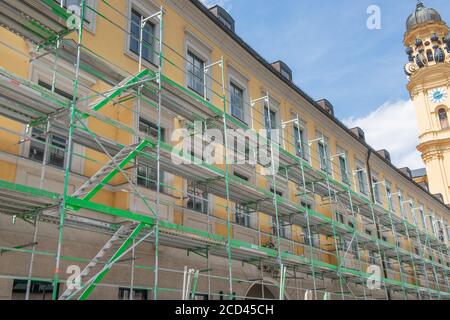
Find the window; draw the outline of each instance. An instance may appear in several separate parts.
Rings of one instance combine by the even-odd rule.
[[[388,258],[384,261],[386,261],[386,268],[388,269],[392,269],[392,263],[390,258]]]
[[[279,217],[279,226],[280,238],[286,238],[290,237],[291,231],[291,224],[282,220]],[[274,217],[272,217],[272,234],[275,236],[277,236],[277,229],[276,218]],[[282,196],[282,194],[277,192],[278,196]]]
[[[53,285],[51,282],[37,281],[31,281],[30,292],[30,300],[52,300],[53,289]],[[24,300],[26,295],[27,280],[14,280],[13,284],[12,293],[12,300]],[[57,295],[59,290],[59,283],[57,286]]]
[[[434,58],[433,51],[429,49],[429,50],[426,51],[427,56],[427,60],[430,62],[434,61]]]
[[[417,218],[416,216],[416,212],[414,206],[414,201],[411,197],[408,202],[409,204],[409,209],[411,216],[412,219],[415,225],[418,226]]]
[[[376,264],[376,252],[374,251],[369,251],[369,263],[374,264]]]
[[[395,212],[396,211],[394,205],[392,192],[392,188],[390,184],[387,181],[386,184],[386,192],[388,201],[389,209],[390,210],[393,212]]]
[[[422,205],[419,210],[421,218],[422,225],[424,230],[426,230],[426,222],[424,210]]]
[[[296,155],[306,160],[305,135],[304,129],[296,125],[294,125],[294,137],[295,145]]]
[[[208,193],[202,190],[198,189],[198,188],[195,182],[191,181],[188,180],[187,197],[188,197],[187,204],[187,208],[201,213],[206,214],[208,213]]]
[[[244,90],[243,90],[239,87],[233,83],[230,83],[231,113],[234,117],[244,122],[245,122],[244,105]]]
[[[442,224],[440,220],[438,220],[438,238],[441,242],[445,242],[445,238],[444,231]]]
[[[307,232],[305,233],[304,238],[304,243],[308,245],[313,247],[320,248],[320,235],[311,231],[311,237],[309,237],[309,233]]]
[[[250,219],[251,209],[245,206],[238,204],[236,204],[235,207],[235,221],[237,224],[248,228],[250,225]]]
[[[193,52],[189,50],[187,54],[187,83],[189,88],[194,91],[200,95],[204,97],[205,95],[205,72],[204,74],[205,61],[197,56]]]
[[[67,143],[65,138],[54,134],[49,134],[49,142],[47,158],[44,163],[52,165],[60,168],[64,168],[65,156],[65,151]],[[34,128],[32,130],[30,146],[29,158],[36,161],[43,162],[44,158],[46,140],[44,131]]]
[[[329,155],[327,143],[324,141],[320,140],[318,143],[318,148],[320,163],[320,168],[328,173],[331,173],[330,170],[331,169],[329,163]]]
[[[446,110],[443,108],[438,111],[438,114],[439,120],[441,127],[441,129],[447,129],[449,128],[449,124],[448,117]]]
[[[436,235],[434,223],[434,221],[431,211],[429,217],[429,218],[431,230],[432,230],[432,233],[435,237]]]
[[[309,203],[303,202],[302,200],[301,205],[301,206],[310,210],[312,210],[312,205]]]
[[[71,101],[73,100],[73,95],[66,92],[62,90],[55,87],[54,90],[55,93],[61,96],[66,98]],[[46,82],[39,80],[38,83],[38,85],[51,91],[52,89],[52,85],[51,85]]]
[[[404,219],[406,219],[405,211],[404,206],[404,202],[403,195],[401,190],[399,190],[398,193],[398,199],[399,205],[401,216]]]
[[[345,224],[344,215],[342,213],[336,212],[336,221],[341,222],[339,223]]]
[[[373,190],[374,194],[375,202],[379,204],[382,204],[380,189],[380,184],[376,178],[373,178],[372,180],[373,186]]]
[[[287,79],[291,81],[292,79],[292,75],[283,68],[282,67],[280,71],[282,76]]]
[[[272,130],[276,130],[277,128],[277,116],[276,111],[271,109],[269,114],[269,109],[266,105],[264,108],[264,114],[265,126],[267,133],[267,137],[269,140],[272,139]],[[270,113],[270,117],[269,115]]]
[[[365,170],[362,166],[358,166],[357,169],[356,175],[357,175],[359,190],[361,193],[367,195],[368,193],[367,182],[365,174]]]
[[[154,139],[158,139],[158,126],[155,124],[143,118],[139,118],[139,131]],[[165,132],[164,128],[161,128],[161,141],[165,141]]]
[[[349,180],[347,163],[345,155],[340,155],[339,158],[339,165],[341,178],[343,183],[350,185],[350,181]]]
[[[137,289],[133,289],[133,300],[148,300],[148,290]],[[130,300],[130,288],[119,288],[118,297],[119,300]]]
[[[137,165],[137,184],[142,187],[152,190],[157,190],[157,178],[158,180],[157,172],[157,168],[156,163],[152,162],[150,164],[150,160],[145,161],[147,162],[139,161]],[[158,129],[157,125],[142,118],[139,118],[139,131],[157,140],[158,138]],[[161,130],[161,141],[164,141],[165,131],[162,127]],[[164,181],[164,172],[160,171],[160,182]],[[163,188],[160,188],[162,192]]]
[[[157,172],[156,168],[154,164],[148,164],[140,163],[138,164],[137,183],[138,185],[144,188],[152,190],[157,190]]]
[[[279,220],[279,234],[280,238],[287,238],[289,234],[290,223],[289,225],[281,220]],[[277,227],[275,218],[272,218],[272,232],[274,236],[277,236]]]
[[[149,62],[153,63],[154,59],[154,39],[155,27],[151,22],[147,22],[143,30],[142,41],[142,58]],[[129,50],[139,56],[140,48],[140,40],[141,20],[143,17],[143,15],[133,8],[131,12],[131,21],[130,46]]]
[[[276,193],[279,197],[283,197],[283,192],[279,190],[278,189]],[[272,194],[276,192],[275,191],[273,187],[272,188],[271,186],[270,191]]]

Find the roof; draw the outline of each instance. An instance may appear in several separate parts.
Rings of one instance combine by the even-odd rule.
[[[427,173],[425,168],[420,168],[422,169],[413,170],[412,173],[412,177],[415,178],[419,178],[427,176]]]
[[[409,16],[407,20],[406,25],[408,31],[412,30],[415,27],[420,24],[431,22],[441,22],[442,20],[441,16],[437,10],[430,8],[426,8],[422,2],[418,1],[415,12],[414,12]]]

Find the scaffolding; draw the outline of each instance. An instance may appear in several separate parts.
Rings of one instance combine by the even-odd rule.
[[[25,133],[2,127],[2,133],[20,136],[20,144],[40,145],[42,151],[39,188],[0,180],[0,213],[33,226],[33,240],[26,245],[0,244],[1,256],[18,255],[29,264],[23,275],[2,274],[0,279],[21,279],[27,281],[26,300],[30,295],[32,281],[52,281],[53,300],[88,299],[96,288],[118,288],[109,275],[115,269],[130,270],[129,298],[133,300],[136,289],[148,290],[154,298],[196,299],[200,287],[209,299],[245,299],[244,294],[237,295],[235,289],[259,283],[262,299],[266,298],[265,288],[270,287],[281,301],[288,295],[297,299],[450,299],[448,247],[446,243],[418,227],[416,212],[424,209],[412,202],[401,202],[401,208],[415,219],[413,223],[395,213],[390,200],[393,196],[384,182],[373,183],[366,169],[364,175],[372,197],[356,192],[350,177],[346,183],[336,180],[341,173],[332,162],[342,157],[347,164],[345,154],[316,158],[312,149],[327,146],[326,138],[322,135],[306,141],[300,136],[300,116],[282,119],[280,140],[256,132],[256,128],[275,128],[270,111],[277,106],[270,92],[243,103],[246,111],[241,121],[229,113],[231,103],[225,80],[225,57],[198,70],[183,55],[164,42],[164,7],[148,17],[140,17],[136,69],[135,74],[99,53],[83,41],[87,12],[133,38],[131,31],[118,24],[108,13],[125,20],[127,25],[135,23],[111,3],[105,0],[95,8],[80,0],[80,20],[76,29],[67,28],[66,22],[74,15],[64,7],[65,1],[0,1],[0,24],[33,44],[32,58],[1,41],[2,46],[34,62],[49,56],[53,58],[52,82],[49,88],[24,79],[4,69],[0,69],[0,115],[26,126]],[[216,129],[223,135],[222,150],[223,166],[212,166],[189,150],[180,150],[165,141],[162,125],[163,114],[170,114],[195,136],[207,129]],[[257,175],[254,182],[233,173],[236,165],[227,152],[236,149],[229,137],[228,130],[254,130],[253,140],[265,140],[270,156],[269,175]],[[94,257],[64,256],[67,230],[95,233],[109,238]],[[181,249],[205,262],[205,269],[182,267],[176,269],[161,265],[159,253],[161,247]],[[188,209],[200,209],[207,220],[207,231],[170,221],[160,215],[170,208],[183,213]],[[116,186],[130,195],[130,206],[126,210],[92,201],[106,189],[117,190]],[[64,185],[61,193],[46,191],[49,161],[63,161]],[[58,229],[56,250],[37,250],[40,229],[48,225],[56,225]],[[69,280],[62,278],[62,266],[75,262],[82,265],[78,286],[57,290]],[[139,126],[139,120],[146,107],[155,115],[156,133],[144,132]],[[34,276],[38,262],[53,257],[56,263],[46,279]],[[82,72],[109,86],[107,90],[95,90],[79,82]],[[191,191],[164,183],[162,172],[191,183]],[[72,170],[75,159],[88,163],[95,169],[87,178]],[[137,256],[143,245],[152,245],[153,260],[139,266]],[[261,277],[257,280],[236,276],[236,269],[247,266],[259,271]],[[188,88],[174,80],[182,78],[190,72],[203,89]],[[112,108],[132,114],[132,125],[112,116],[107,110]],[[73,82],[73,91],[69,97],[58,92],[58,84],[62,79]],[[384,186],[388,210],[373,197],[374,189]],[[214,257],[227,260],[225,275],[212,267]],[[115,139],[102,132],[108,126],[124,134],[127,139]],[[253,243],[239,239],[236,231],[241,229],[257,238]],[[381,269],[381,277],[371,289],[367,284],[374,279],[370,266]],[[205,193],[222,200],[214,204],[214,209],[225,214],[214,214]],[[160,284],[167,276],[177,279],[178,286],[166,287]],[[64,62],[76,66],[73,75],[65,73],[60,66]],[[273,230],[264,229],[263,215],[272,218]],[[143,274],[149,282],[147,286],[137,286],[135,280]],[[296,186],[295,198],[283,192],[290,186]],[[141,167],[157,172],[151,177],[141,172]],[[275,168],[275,150],[279,150],[279,170]],[[163,191],[168,189],[176,200],[167,200]],[[152,196],[142,190],[142,185],[153,187]],[[154,34],[148,33],[149,22],[158,27]],[[66,140],[64,147],[55,143],[55,136]],[[213,225],[224,226],[225,232],[214,232]],[[69,190],[73,180],[81,181],[74,190]],[[93,152],[81,154],[76,145]],[[211,286],[225,288],[219,293],[213,292]],[[173,165],[174,153],[182,164]],[[253,217],[257,220],[251,227],[248,221]],[[322,164],[320,169],[312,167],[315,162]],[[80,89],[90,93],[81,97]],[[203,124],[199,133],[196,122]],[[405,240],[409,248],[400,246]],[[285,235],[287,226],[291,236]],[[268,274],[274,281],[266,281]]]

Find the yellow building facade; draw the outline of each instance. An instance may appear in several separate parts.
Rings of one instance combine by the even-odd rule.
[[[235,33],[233,19],[220,7],[207,9],[198,1],[87,0],[74,3],[48,0],[1,3],[0,88],[0,193],[3,204],[0,208],[0,246],[7,254],[0,256],[0,298],[17,299],[39,296],[33,285],[47,285],[53,298],[112,299],[134,298],[177,299],[186,296],[184,281],[188,274],[197,281],[188,298],[335,299],[448,299],[448,206],[433,194],[441,193],[448,202],[448,184],[433,183],[433,177],[449,167],[447,158],[433,155],[444,148],[446,130],[440,130],[437,115],[444,105],[430,106],[426,99],[430,89],[443,87],[445,64],[425,67],[411,77],[410,88],[416,103],[426,103],[426,108],[417,107],[419,115],[431,121],[420,128],[424,134],[421,142],[432,194],[415,183],[408,168],[398,169],[390,161],[389,152],[372,150],[360,128],[348,129],[334,117],[332,104],[326,100],[314,101],[292,82],[293,74],[284,62],[268,63]],[[200,121],[202,130],[266,132],[269,127],[279,130],[279,169],[274,176],[261,175],[263,164],[205,164],[194,148],[185,151],[180,158],[201,160],[192,164],[174,165],[172,154],[180,140],[172,138],[177,129],[186,129],[193,138],[197,133],[195,123]],[[449,35],[445,24],[419,25],[405,35],[405,45],[423,34],[437,33],[439,38]],[[67,281],[71,265],[80,268],[85,288],[69,290]],[[237,150],[239,143],[215,142],[217,157],[225,159],[224,150]],[[67,22],[77,16],[76,8],[81,8],[82,31],[69,28]],[[368,285],[374,274],[380,276],[376,287]],[[421,81],[428,72],[437,82]],[[243,154],[248,157],[244,139]],[[189,269],[204,271],[190,274]]]

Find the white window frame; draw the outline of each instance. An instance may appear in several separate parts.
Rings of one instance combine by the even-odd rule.
[[[395,206],[393,197],[395,194],[393,191],[392,183],[388,181],[385,181],[386,193],[387,200],[389,209],[394,213],[396,212],[396,208]],[[387,191],[389,190],[390,192]]]
[[[397,197],[399,204],[399,208],[401,217],[406,220],[406,214],[404,206],[404,195],[402,190],[400,189],[398,189],[397,192]]]
[[[357,185],[358,191],[359,193],[363,195],[368,196],[370,193],[370,187],[368,181],[368,177],[366,168],[363,162],[355,158],[356,167],[355,176],[355,191]],[[360,181],[360,176],[358,175],[362,175],[362,181]]]
[[[185,87],[188,88],[188,82],[189,84],[188,76],[189,78],[188,69],[189,63],[187,58],[189,51],[204,61],[204,65],[206,66],[211,64],[211,59],[210,57],[213,49],[207,45],[196,36],[193,32],[188,29],[185,29],[185,46],[184,50],[185,64],[184,74],[185,80]],[[212,78],[212,71],[213,67],[208,70],[208,72],[204,75],[206,90],[206,95],[201,94],[193,90],[196,93],[204,97],[207,101],[211,100],[212,96],[212,92],[211,91],[213,82],[211,76]]]
[[[310,163],[309,149],[308,145],[309,139],[307,127],[307,122],[303,120],[296,114],[292,114],[292,119],[299,119],[299,123],[298,124],[294,122],[292,128],[294,144],[294,149],[297,156],[298,156],[297,151],[297,141],[298,137],[295,131],[296,131],[295,128],[299,129],[298,130],[303,132],[303,143],[301,143],[301,146],[302,158],[309,163]]]
[[[30,64],[30,81],[31,81],[37,84],[40,80],[51,85],[53,80],[54,60],[51,56],[45,56],[40,59],[35,61]],[[61,60],[58,63],[58,68],[55,87],[69,94],[73,94],[73,84],[71,79],[74,79],[75,75],[75,70],[73,66]],[[74,143],[73,148],[73,154],[81,155],[79,156],[72,157],[70,170],[84,175],[84,169],[86,160],[81,157],[85,154],[85,147],[78,144]],[[77,94],[81,101],[84,97],[89,96],[90,92],[86,87],[91,87],[96,84],[96,80],[90,76],[83,72],[80,72],[79,79],[80,84],[78,87]],[[20,153],[24,158],[29,158],[30,146],[30,141],[28,141],[21,145]],[[88,120],[83,120],[86,125]],[[65,143],[68,143],[67,138]]]
[[[282,131],[281,127],[280,102],[272,97],[269,97],[269,106],[265,100],[263,104],[262,105],[262,112],[264,124],[264,128],[267,133],[265,114],[265,109],[270,106],[269,115],[270,116],[271,111],[275,112],[275,120],[276,124],[275,129],[279,129],[279,142],[278,140],[279,145],[282,145]],[[264,96],[268,93],[261,93],[261,96]],[[273,128],[274,126],[271,120],[271,124]]]
[[[235,118],[243,122],[247,125],[249,125],[251,121],[250,112],[250,99],[248,91],[248,86],[249,80],[235,69],[235,68],[228,64],[228,88],[230,104],[229,109],[229,114],[233,116],[232,114],[231,95],[231,88],[232,84],[238,88],[243,91],[243,119]]]
[[[212,211],[215,206],[214,200],[214,196],[211,193],[207,192],[207,199],[203,199],[207,201],[207,209],[205,213],[198,211],[194,209],[189,209],[187,206],[187,202],[190,196],[189,197],[188,190],[188,183],[189,183],[188,179],[183,179],[183,187],[184,193],[183,193],[186,198],[183,202],[183,207],[184,205],[187,210],[190,210],[195,213],[200,215],[207,216],[211,215]]]
[[[376,204],[383,205],[382,192],[381,194],[380,184],[381,184],[378,178],[378,174],[374,173],[372,175],[372,190]]]
[[[127,9],[126,13],[128,20],[126,20],[127,26],[126,25],[127,31],[125,34],[125,48],[124,53],[129,57],[136,61],[139,61],[139,54],[137,54],[130,49],[131,41],[131,34],[132,12],[133,9],[137,11],[146,18],[160,11],[160,7],[155,3],[151,0],[130,0],[126,1],[127,5]],[[156,39],[154,42],[153,57],[152,62],[142,58],[142,64],[147,67],[151,69],[155,69],[155,64],[156,64],[159,53],[157,49],[159,48],[158,42]],[[160,21],[157,16],[147,22],[154,25],[154,35],[155,39],[159,38]]]
[[[319,130],[316,130],[317,148],[317,152],[319,163],[319,168],[323,171],[329,174],[332,174],[332,169],[333,171],[332,165],[330,159],[331,156],[330,151],[329,139],[324,133]],[[325,153],[324,157],[325,157],[324,161],[325,161],[326,168],[323,168],[322,158],[320,152],[320,145],[322,144]],[[323,139],[324,140],[320,140],[318,139]]]
[[[342,183],[346,184],[351,187],[350,171],[348,157],[348,152],[344,149],[338,146],[337,147],[337,152],[338,156],[337,158],[339,170],[339,175],[341,179]],[[345,166],[345,172],[347,181],[343,181],[345,180],[342,174],[342,171],[341,160],[344,160]]]

